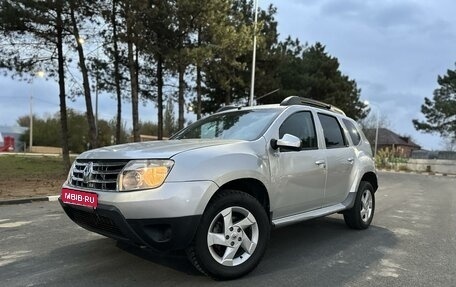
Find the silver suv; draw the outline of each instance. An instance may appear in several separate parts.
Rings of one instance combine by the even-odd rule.
[[[375,205],[375,192],[378,186],[371,147],[356,122],[345,116],[342,111],[330,105],[297,97],[289,97],[280,104],[249,107],[228,107],[183,129],[168,141],[133,143],[96,149],[81,154],[75,161],[67,179],[62,188],[60,203],[67,214],[74,222],[87,229],[112,238],[160,251],[186,250],[190,261],[202,272],[216,279],[229,279],[241,276],[255,268],[265,252],[271,229],[306,220],[335,213],[342,213],[348,227],[365,230],[372,221]]]

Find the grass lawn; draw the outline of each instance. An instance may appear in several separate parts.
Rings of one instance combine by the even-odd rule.
[[[11,155],[0,155],[0,199],[4,199],[25,198],[46,195],[55,195],[60,193],[60,188],[65,180],[67,175],[63,167],[62,157],[31,156]]]

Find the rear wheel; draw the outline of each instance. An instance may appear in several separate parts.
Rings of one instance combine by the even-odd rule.
[[[261,259],[265,251],[269,238],[270,226],[267,214],[262,205],[253,197],[243,192],[231,190],[226,190],[219,193],[211,202],[204,213],[193,243],[187,251],[190,260],[198,270],[216,279],[231,279],[239,277],[249,272],[255,268]]]
[[[350,228],[357,229],[364,229],[368,228],[372,221],[374,215],[375,205],[375,199],[374,190],[371,184],[366,181],[362,181],[359,186],[354,205],[352,208],[344,212],[344,218],[346,223]]]

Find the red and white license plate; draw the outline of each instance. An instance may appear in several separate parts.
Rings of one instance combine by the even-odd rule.
[[[61,196],[61,200],[65,203],[89,207],[96,209],[98,205],[98,195],[94,193],[84,192],[66,188],[62,188]]]

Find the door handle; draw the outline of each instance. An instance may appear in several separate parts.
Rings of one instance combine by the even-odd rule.
[[[346,160],[351,164],[355,163],[354,162],[354,158],[351,157]]]
[[[325,160],[318,160],[314,163],[318,166],[324,168],[326,168],[326,164]]]

